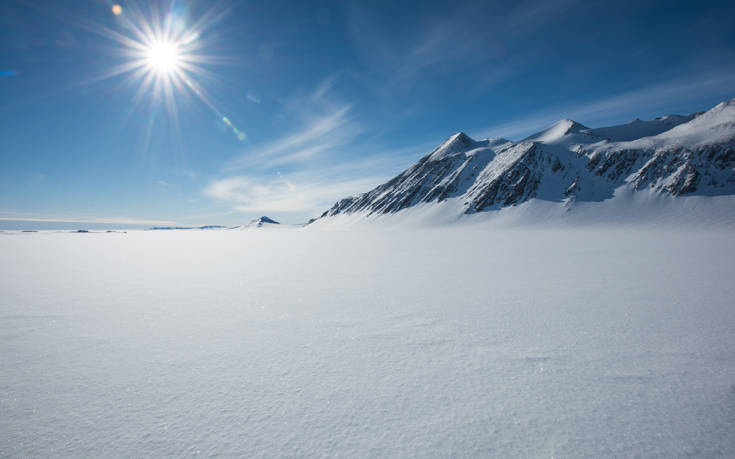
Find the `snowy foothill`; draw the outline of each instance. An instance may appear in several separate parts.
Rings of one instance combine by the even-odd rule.
[[[154,457],[158,456],[321,457],[731,457],[735,451],[735,283],[735,239],[730,226],[690,229],[679,226],[521,226],[500,228],[472,224],[419,229],[359,226],[346,230],[335,224],[275,231],[130,231],[123,233],[3,232],[0,236],[0,414],[0,452],[10,457]]]

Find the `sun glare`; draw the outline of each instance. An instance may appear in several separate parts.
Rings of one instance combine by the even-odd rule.
[[[180,63],[180,52],[176,44],[162,41],[158,41],[151,44],[147,50],[146,55],[147,63],[148,67],[158,72],[166,73],[177,71]]]
[[[145,99],[151,100],[150,108],[154,109],[162,102],[176,130],[178,121],[179,102],[183,100],[188,108],[190,99],[197,98],[215,113],[241,142],[248,137],[229,120],[208,96],[201,82],[215,82],[218,76],[210,68],[230,61],[228,59],[206,52],[215,42],[206,36],[208,31],[214,28],[228,10],[221,6],[216,6],[195,16],[190,8],[178,1],[152,2],[140,0],[127,0],[125,10],[118,4],[114,4],[110,10],[116,18],[117,30],[92,23],[90,29],[118,43],[125,59],[119,64],[106,70],[99,79],[102,80],[125,74],[139,85],[131,104],[130,113]]]

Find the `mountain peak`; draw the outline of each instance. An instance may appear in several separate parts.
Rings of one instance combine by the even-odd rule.
[[[476,142],[465,133],[460,131],[450,136],[439,148],[452,149],[465,149],[469,147]]]
[[[523,140],[528,140],[542,142],[553,142],[559,140],[568,134],[578,133],[584,130],[588,130],[589,128],[571,119],[562,119],[549,127],[528,137]]]
[[[476,142],[466,134],[463,132],[459,132],[452,135],[431,153],[429,159],[431,161],[439,160],[470,149]]]
[[[250,227],[261,227],[265,224],[280,224],[280,223],[266,216],[262,216],[258,218],[251,221],[247,226]]]
[[[450,136],[449,140],[453,140],[454,141],[458,140],[465,141],[472,141],[472,140],[467,134],[462,131],[460,131]]]

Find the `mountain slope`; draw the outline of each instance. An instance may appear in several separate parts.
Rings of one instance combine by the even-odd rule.
[[[460,202],[460,213],[468,214],[514,206],[534,199],[555,202],[568,208],[581,201],[596,202],[608,200],[622,187],[635,191],[648,190],[653,193],[675,197],[686,195],[735,195],[735,98],[706,111],[684,116],[672,115],[648,121],[637,120],[623,125],[592,129],[572,120],[563,120],[519,142],[502,139],[474,140],[464,133],[457,133],[396,177],[366,193],[340,200],[319,218],[358,213],[368,215],[393,213],[422,204],[442,204],[449,200]]]

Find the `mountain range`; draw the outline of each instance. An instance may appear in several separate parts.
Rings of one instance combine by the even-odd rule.
[[[520,141],[497,138],[475,140],[462,132],[454,134],[432,151],[394,178],[370,191],[340,200],[314,221],[345,215],[373,216],[397,213],[417,206],[446,207],[448,211],[461,215],[495,211],[520,205],[529,201],[546,201],[570,209],[582,202],[604,203],[623,191],[670,197],[735,195],[735,99],[718,104],[709,110],[685,115],[671,115],[645,121],[639,119],[617,126],[590,128],[567,118]]]

